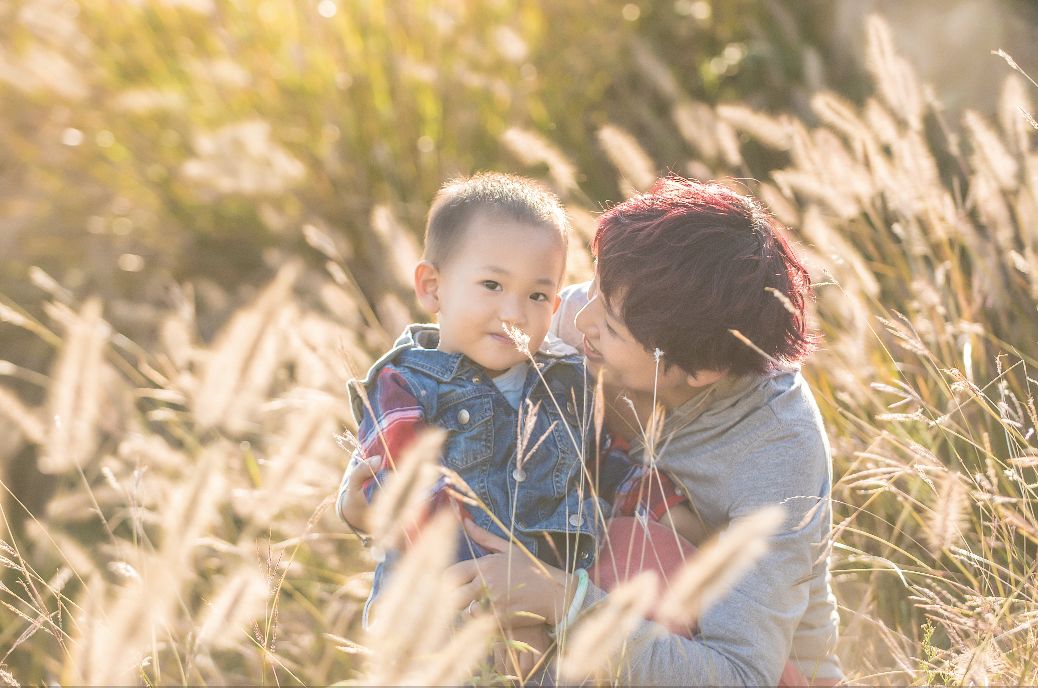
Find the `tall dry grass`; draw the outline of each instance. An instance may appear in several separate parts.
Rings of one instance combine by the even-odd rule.
[[[79,309],[53,310],[67,331],[50,381],[47,406],[34,409],[14,401],[24,440],[38,446],[39,470],[51,479],[55,491],[42,510],[26,518],[17,494],[8,491],[3,502],[5,539],[11,549],[4,604],[16,617],[4,617],[5,661],[11,667],[70,683],[274,681],[305,674],[309,681],[329,681],[339,656],[322,634],[346,635],[364,592],[362,583],[350,590],[352,575],[360,570],[355,553],[340,545],[345,536],[321,517],[329,504],[328,486],[338,481],[342,454],[331,440],[345,422],[338,381],[342,376],[337,347],[352,341],[354,332],[316,312],[303,312],[286,296],[299,271],[289,266],[252,304],[240,309],[211,347],[172,352],[131,350],[103,325],[101,305],[92,300]],[[282,597],[301,601],[282,611]],[[16,618],[32,621],[29,634]]]
[[[32,283],[48,307],[36,312],[4,297],[0,309],[4,332],[22,331],[44,355],[38,368],[0,362],[0,458],[29,476],[5,476],[0,531],[0,680],[76,683],[292,683],[454,681],[482,660],[491,616],[455,629],[437,573],[446,565],[439,524],[415,548],[407,584],[420,585],[429,605],[407,608],[436,627],[417,667],[388,629],[362,636],[358,619],[373,563],[328,509],[346,456],[333,437],[351,428],[343,382],[370,361],[411,314],[404,268],[386,260],[384,296],[369,298],[356,254],[401,258],[397,246],[413,251],[419,195],[365,209],[366,236],[343,235],[327,217],[300,212],[298,146],[275,142],[269,129],[244,117],[243,92],[267,82],[217,58],[170,68],[169,80],[215,94],[220,112],[243,113],[240,126],[215,121],[191,141],[176,193],[235,202],[235,195],[264,194],[263,220],[310,243],[309,265],[277,256],[270,283],[239,302],[206,280],[176,286],[160,300],[143,293],[138,311],[152,341],[138,345],[109,323],[130,304],[102,302],[34,270]],[[833,573],[842,616],[841,656],[853,682],[903,684],[1038,682],[1038,592],[1036,586],[1038,456],[1034,342],[1038,340],[1038,158],[1033,121],[1035,87],[1009,68],[996,118],[947,112],[899,55],[878,18],[866,27],[874,93],[857,104],[825,91],[811,98],[814,121],[695,101],[647,47],[635,63],[668,112],[666,126],[636,134],[617,123],[601,123],[589,139],[616,168],[617,188],[637,190],[665,166],[651,157],[661,135],[686,147],[674,170],[702,177],[740,177],[788,225],[816,280],[818,297],[813,316],[825,343],[806,370],[826,418],[835,459]],[[5,81],[84,104],[97,84],[81,72],[98,53],[82,36],[83,21],[55,5],[29,24],[51,37],[40,47],[0,56]],[[503,145],[567,199],[580,239],[589,237],[597,206],[587,197],[574,153],[530,129],[502,127]],[[601,627],[625,628],[644,611],[622,593],[574,633],[564,657],[582,673],[602,669],[583,648],[623,639]],[[185,106],[177,87],[121,93],[126,129],[95,141],[111,162],[126,131]],[[138,10],[187,26],[214,11],[212,3]],[[384,107],[391,92],[382,68],[371,72],[373,102]],[[435,139],[447,124],[426,113],[407,124]],[[119,206],[101,222],[115,236],[134,209]],[[584,244],[572,250],[571,277],[585,276],[590,267]],[[57,140],[74,149],[82,130],[53,123]],[[320,144],[316,153],[331,170],[350,166]],[[291,13],[266,18],[299,33],[302,23]],[[408,77],[425,84],[430,71],[415,59]],[[459,75],[492,94],[484,74]],[[365,163],[386,159],[386,151],[364,149]],[[59,38],[78,62],[54,47]],[[109,27],[115,41],[125,25]]]

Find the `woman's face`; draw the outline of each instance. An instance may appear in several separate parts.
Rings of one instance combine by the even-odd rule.
[[[680,405],[695,395],[702,387],[690,380],[688,374],[676,366],[665,367],[663,359],[657,363],[654,353],[646,349],[634,338],[618,316],[620,296],[616,297],[608,305],[599,290],[596,277],[589,289],[589,302],[577,315],[575,321],[577,328],[583,335],[583,346],[588,368],[593,375],[604,372],[606,384],[632,396],[649,399],[655,390],[656,399],[665,406],[672,407]]]

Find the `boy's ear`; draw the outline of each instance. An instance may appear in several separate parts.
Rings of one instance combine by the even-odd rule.
[[[439,313],[440,308],[438,295],[439,281],[439,271],[431,262],[423,260],[416,265],[414,275],[414,287],[417,300],[422,307],[431,314]]]
[[[556,313],[561,303],[561,298],[557,293],[554,297],[552,312],[553,314]]]

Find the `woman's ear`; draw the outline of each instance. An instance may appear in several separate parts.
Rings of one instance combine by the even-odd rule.
[[[687,381],[690,386],[696,388],[705,387],[719,381],[727,375],[727,371],[701,370],[694,374],[687,375]]]
[[[414,287],[417,300],[422,307],[431,314],[438,313],[440,309],[438,296],[439,280],[439,271],[431,262],[423,260],[416,265],[414,275]]]

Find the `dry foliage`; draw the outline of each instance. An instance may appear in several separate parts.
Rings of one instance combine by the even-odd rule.
[[[457,683],[479,664],[497,623],[483,616],[458,629],[442,572],[453,549],[449,522],[436,520],[411,547],[386,604],[391,619],[362,637],[358,618],[373,563],[328,509],[347,457],[349,428],[344,386],[411,316],[403,255],[415,255],[411,202],[379,206],[358,245],[386,258],[383,290],[361,290],[349,263],[356,249],[319,216],[299,221],[296,191],[347,164],[317,143],[316,163],[276,140],[270,125],[251,116],[198,132],[176,174],[177,194],[258,202],[270,227],[305,238],[326,262],[322,270],[280,256],[273,280],[247,299],[228,294],[210,283],[171,285],[167,302],[103,303],[34,270],[31,279],[48,301],[40,313],[3,298],[0,325],[21,330],[49,355],[38,370],[0,361],[0,460],[42,490],[30,501],[7,473],[1,498],[0,679],[8,683],[330,683],[351,677],[370,683]],[[872,19],[866,29],[875,94],[858,105],[826,91],[810,99],[818,125],[733,104],[715,108],[691,98],[644,45],[636,61],[669,114],[665,142],[685,145],[682,169],[697,176],[759,178],[752,189],[786,222],[814,277],[817,293],[814,316],[826,343],[806,369],[829,429],[835,463],[832,571],[842,619],[841,657],[853,683],[1037,682],[1038,598],[1033,567],[1038,544],[1034,341],[1038,341],[1038,164],[1032,87],[1014,73],[1007,79],[996,118],[943,111],[895,49],[883,21]],[[50,37],[23,50],[0,48],[0,81],[19,91],[82,104],[98,86],[88,78],[96,47],[82,36],[79,18],[42,1],[32,29]],[[572,632],[562,665],[571,677],[596,671],[604,647],[619,646],[647,609],[631,582]],[[596,207],[582,195],[580,167],[542,133],[517,126],[502,137],[522,165],[546,165],[548,180],[569,203],[579,237],[588,238]],[[596,130],[626,192],[645,187],[662,168],[627,129],[607,122]],[[229,100],[264,80],[228,60],[181,65]],[[129,90],[111,101],[130,118],[173,116],[185,104],[176,92]],[[715,594],[693,561],[677,588],[690,616]],[[151,340],[138,345],[107,324],[107,313],[138,305]],[[211,1],[168,0],[152,11],[192,21],[216,11]],[[381,506],[380,534],[392,533],[409,502],[402,492]],[[502,86],[486,74],[459,71],[454,77],[490,93]],[[407,78],[434,89],[428,65],[412,64]],[[68,147],[82,144],[81,130],[52,131]],[[780,164],[756,170],[761,148]],[[572,264],[591,267],[585,251],[576,244]],[[217,332],[203,337],[202,314]],[[506,61],[524,51],[514,40]]]

